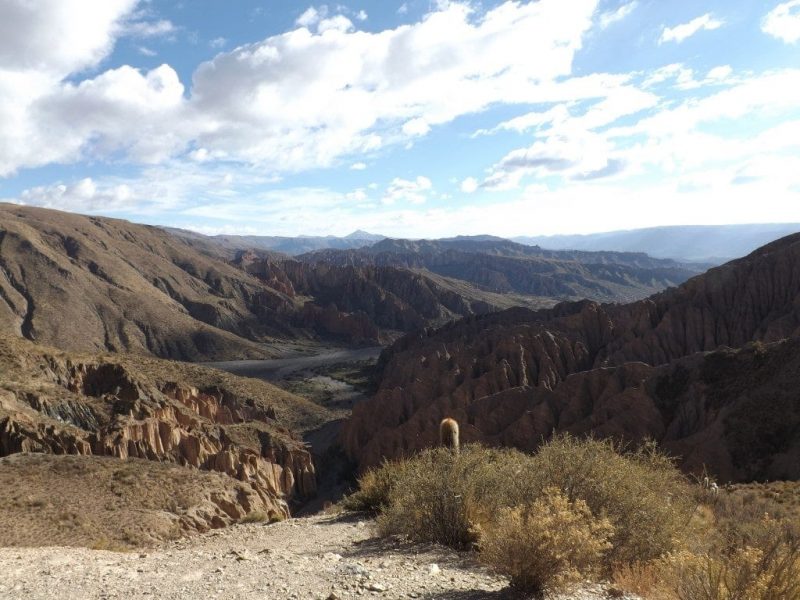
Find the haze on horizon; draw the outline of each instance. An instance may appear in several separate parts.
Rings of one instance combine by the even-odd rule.
[[[437,237],[477,234],[506,236],[590,233],[666,225],[800,222],[800,0],[756,2],[719,0],[660,2],[655,0],[423,1],[354,0],[344,4],[301,4],[265,1],[178,3],[161,0],[7,0],[0,4],[0,201],[116,217],[210,233],[257,235],[345,235],[359,229],[394,237]]]

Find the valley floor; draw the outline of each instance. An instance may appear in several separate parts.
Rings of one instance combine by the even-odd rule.
[[[126,553],[76,548],[0,548],[0,598],[37,600],[142,599],[214,598],[231,600],[359,598],[363,597],[468,600],[507,598],[505,579],[492,575],[474,562],[471,555],[432,545],[411,544],[400,540],[375,538],[371,522],[353,515],[333,516],[322,515],[269,525],[253,524],[236,526],[172,542],[156,549]],[[598,600],[608,597],[601,586],[591,585],[560,600]]]

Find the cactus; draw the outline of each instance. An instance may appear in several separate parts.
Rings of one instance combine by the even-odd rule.
[[[442,446],[458,451],[459,447],[459,426],[457,421],[451,418],[446,418],[441,421],[440,428],[440,442]]]

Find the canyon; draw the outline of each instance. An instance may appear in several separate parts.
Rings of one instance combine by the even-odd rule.
[[[343,433],[345,448],[364,469],[385,459],[404,456],[435,443],[439,420],[448,416],[463,422],[463,439],[533,449],[555,431],[614,437],[634,443],[651,437],[676,454],[686,471],[699,472],[706,468],[723,480],[797,478],[799,438],[797,426],[798,399],[794,393],[800,329],[800,234],[767,245],[748,256],[711,270],[673,289],[631,304],[563,303],[551,309],[533,311],[520,308],[464,320],[401,339],[381,354],[378,390],[370,400],[357,406]],[[757,448],[752,457],[743,447]],[[779,421],[788,427],[773,427]]]

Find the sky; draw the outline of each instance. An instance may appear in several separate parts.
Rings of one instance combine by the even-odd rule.
[[[537,1],[345,0],[345,4],[252,0],[0,0],[0,201],[185,228],[209,234],[288,235],[344,235],[358,229],[400,238],[485,234],[507,236],[585,233],[662,225],[800,222],[800,0],[541,0]]]

